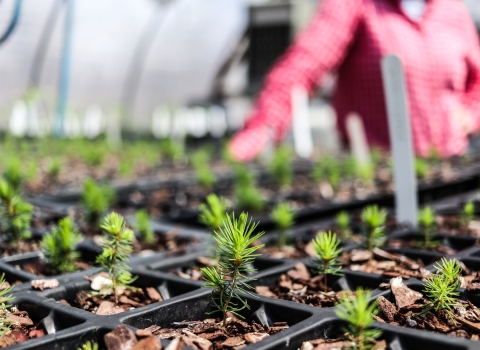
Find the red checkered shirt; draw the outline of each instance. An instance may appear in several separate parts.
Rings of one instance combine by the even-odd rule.
[[[398,0],[323,0],[318,12],[307,29],[302,32],[266,77],[262,91],[244,129],[235,136],[230,144],[230,149],[235,158],[242,161],[250,160],[259,154],[267,142],[272,129],[276,141],[283,139],[291,125],[291,91],[294,86],[301,86],[312,94],[325,73],[335,70],[338,77],[333,102],[337,115],[337,123],[342,139],[346,141],[345,119],[348,113],[356,112],[362,116],[365,125],[367,140],[372,145],[389,147],[389,136],[381,73],[381,59],[384,55],[394,53],[402,59],[405,69],[415,152],[426,157],[433,149],[445,157],[464,153],[468,145],[468,132],[480,132],[480,52],[478,36],[473,23],[466,9],[460,0],[428,0],[427,10],[419,21],[412,20],[402,10]]]

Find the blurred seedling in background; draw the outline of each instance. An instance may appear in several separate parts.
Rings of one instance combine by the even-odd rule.
[[[420,158],[416,158],[415,161],[415,172],[418,179],[424,180],[426,179],[428,175],[430,170],[430,166],[428,162],[424,159]]]
[[[180,161],[185,158],[185,151],[183,146],[180,141],[177,141],[171,138],[167,138],[160,141],[160,148],[162,153],[168,160],[172,162],[176,162]]]
[[[336,215],[335,219],[337,227],[337,230],[339,234],[342,239],[346,240],[350,239],[352,235],[352,231],[350,227],[350,221],[351,223],[350,215],[345,211],[341,211]]]
[[[135,212],[135,225],[134,227],[138,234],[140,240],[149,244],[155,243],[155,234],[151,226],[150,220],[150,216],[146,210],[142,209]]]
[[[341,180],[341,167],[338,161],[334,158],[330,156],[326,156],[315,164],[312,170],[311,175],[312,179],[317,182],[324,180],[328,182],[334,191],[337,191],[340,186]]]
[[[211,168],[210,164],[211,156],[211,149],[203,148],[193,153],[190,158],[192,166],[194,170],[196,179],[201,186],[206,189],[211,189],[215,184],[217,179]]]
[[[436,228],[436,216],[432,208],[427,206],[418,211],[418,215],[418,219],[417,219],[420,232],[422,233],[424,240],[422,246],[425,248],[430,248],[435,247],[439,245],[438,241],[432,241],[433,232]]]
[[[252,212],[258,212],[262,211],[265,207],[265,202],[259,189],[254,185],[241,185],[234,187],[234,191],[236,199],[236,209],[243,211]]]
[[[380,209],[377,205],[372,205],[364,208],[361,214],[362,227],[363,235],[364,235],[366,248],[371,252],[373,258],[373,252],[374,248],[380,247],[384,244],[385,240],[385,225],[387,217],[387,212],[384,208]]]
[[[293,178],[293,171],[291,163],[292,159],[292,152],[290,148],[284,145],[280,145],[276,150],[271,161],[269,165],[269,172],[272,177],[276,183],[280,188],[284,188],[290,186],[292,182]]]
[[[99,185],[92,179],[88,179],[84,182],[81,201],[82,205],[86,212],[85,215],[87,223],[97,226],[101,218],[115,201],[115,193],[112,187],[106,184]]]
[[[25,201],[17,194],[15,194],[15,190],[8,182],[3,179],[0,179],[0,230],[8,236],[10,241],[16,246],[18,245],[21,240],[31,238],[30,226],[33,210],[33,206]]]
[[[94,342],[87,341],[82,347],[77,348],[77,350],[99,350],[99,346],[98,343]]]
[[[102,246],[102,253],[98,256],[97,261],[108,274],[111,281],[111,287],[115,301],[115,305],[118,305],[118,296],[120,287],[128,288],[130,284],[134,282],[136,278],[129,273],[130,267],[126,264],[130,256],[133,249],[132,245],[134,234],[132,230],[126,228],[126,224],[124,218],[117,213],[113,212],[106,216],[100,228],[104,231]]]
[[[324,276],[324,292],[328,293],[328,284],[327,275],[341,275],[340,271],[341,265],[339,261],[339,257],[342,252],[342,249],[338,247],[341,243],[336,234],[329,231],[330,232],[320,232],[313,240],[313,248],[316,254],[318,261],[318,274]]]
[[[227,209],[226,202],[224,198],[216,196],[215,194],[209,194],[206,199],[206,203],[200,204],[199,209],[200,212],[199,217],[199,221],[206,226],[212,231],[212,235],[219,233],[222,225],[228,214],[226,213]],[[213,258],[218,262],[219,258],[218,253],[220,252],[216,249]]]
[[[58,273],[65,273],[74,271],[77,269],[75,264],[81,255],[75,250],[76,245],[80,242],[81,236],[75,227],[73,220],[67,217],[59,221],[58,225],[48,234],[44,236],[41,243],[41,247],[48,264],[54,270]]]
[[[235,163],[232,165],[232,169],[234,178],[234,186],[237,187],[241,187],[246,188],[244,187],[254,186],[256,181],[256,177],[254,173],[246,164],[239,163]]]
[[[262,232],[252,236],[257,226],[250,221],[247,214],[243,213],[236,219],[234,214],[226,216],[226,220],[219,232],[215,232],[214,238],[216,242],[220,257],[218,270],[214,267],[206,267],[201,269],[202,275],[206,282],[204,287],[212,289],[212,303],[215,310],[214,312],[219,311],[223,313],[223,326],[226,327],[227,323],[227,313],[230,312],[236,316],[243,319],[239,312],[250,308],[246,300],[243,299],[240,294],[251,294],[249,291],[254,288],[248,284],[251,280],[255,280],[247,276],[256,273],[256,269],[252,267],[254,260],[261,254],[256,254],[257,250],[263,247],[263,245],[251,246],[253,242],[257,241],[264,233]]]
[[[460,226],[463,228],[468,230],[471,222],[474,220],[475,214],[475,205],[473,201],[468,201],[463,207],[460,216]]]
[[[50,178],[54,180],[58,179],[58,177],[61,171],[62,167],[62,161],[58,158],[50,158],[48,162],[47,169],[47,174]]]
[[[362,289],[357,289],[354,297],[351,292],[342,294],[340,303],[336,308],[335,315],[348,323],[344,330],[346,338],[353,343],[351,348],[359,350],[367,350],[372,349],[375,345],[375,339],[379,338],[382,333],[380,330],[372,328],[374,321],[374,316],[379,312],[378,307],[376,302],[370,303],[371,295],[372,297],[371,291],[367,291]]]
[[[11,323],[8,319],[8,309],[12,306],[8,304],[14,297],[10,294],[12,290],[13,286],[9,286],[0,290],[0,341],[3,336],[9,332],[11,327]],[[5,278],[4,272],[0,278],[0,286],[8,285]]]
[[[4,169],[3,176],[10,186],[13,191],[17,192],[20,190],[23,183],[26,179],[26,175],[22,171],[23,165],[22,161],[18,158],[14,158],[10,158],[6,165]]]
[[[95,167],[101,166],[108,152],[107,146],[103,146],[95,143],[85,147],[81,153],[82,157],[84,161],[88,166]]]
[[[295,215],[294,211],[290,207],[288,203],[278,203],[272,211],[270,216],[272,220],[275,224],[278,230],[279,230],[278,243],[279,248],[281,249],[286,246],[287,240],[288,232],[290,228],[294,225],[295,221]]]

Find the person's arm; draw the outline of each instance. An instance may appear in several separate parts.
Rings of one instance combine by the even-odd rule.
[[[467,42],[471,43],[469,47],[470,49],[466,58],[468,69],[468,77],[467,82],[462,100],[462,104],[468,117],[472,119],[470,125],[472,125],[471,131],[475,133],[480,132],[480,41],[474,24],[470,18],[466,18],[465,25],[465,34],[467,37]],[[465,16],[469,17],[468,13],[465,10]]]
[[[363,0],[323,0],[318,12],[308,28],[299,35],[291,46],[266,77],[262,91],[257,99],[255,107],[249,118],[245,128],[234,137],[230,144],[230,150],[234,158],[240,161],[246,161],[255,158],[261,151],[268,140],[269,130],[273,129],[275,140],[280,140],[286,135],[291,123],[291,91],[294,86],[303,87],[311,94],[324,73],[336,68],[343,60],[355,36],[356,30],[363,15]]]

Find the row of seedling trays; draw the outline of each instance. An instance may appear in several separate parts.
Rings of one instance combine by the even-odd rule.
[[[475,246],[479,232],[474,219],[476,210],[474,201],[453,203],[450,208],[441,208],[447,214],[438,216],[432,210],[423,209],[419,216],[419,232],[396,224],[392,213],[374,205],[359,209],[361,202],[329,218],[330,211],[318,211],[319,220],[295,225],[295,215],[286,204],[277,206],[270,217],[277,226],[264,235],[243,215],[226,215],[225,203],[217,196],[210,196],[200,209],[198,222],[210,228],[183,227],[171,222],[150,222],[140,215],[131,218],[124,208],[128,226],[121,215],[112,214],[102,217],[91,211],[82,216],[58,221],[69,210],[57,203],[37,207],[34,217],[38,222],[32,239],[26,241],[22,236],[28,231],[22,224],[26,210],[22,211],[21,198],[3,191],[0,185],[0,194],[18,208],[18,222],[6,222],[3,233],[11,232],[2,242],[5,254],[21,247],[30,252],[5,256],[0,261],[0,272],[4,273],[5,283],[1,283],[2,315],[0,322],[1,346],[19,349],[73,349],[77,348],[124,349],[241,349],[292,349],[381,348],[401,349],[422,348],[468,349],[478,348],[480,331],[480,281],[476,278],[480,265],[480,248]]]

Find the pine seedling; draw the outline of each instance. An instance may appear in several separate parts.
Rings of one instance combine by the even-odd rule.
[[[136,221],[135,224],[135,228],[140,236],[140,240],[147,243],[152,244],[155,242],[155,235],[150,223],[150,216],[146,210],[142,209],[135,212],[135,217]]]
[[[462,273],[462,269],[459,262],[455,259],[448,260],[444,257],[442,257],[441,262],[437,262],[434,267],[437,271],[438,276],[444,279],[448,284],[453,286],[456,289],[461,286],[461,282],[460,278]]]
[[[287,203],[278,203],[274,208],[270,216],[272,220],[278,228],[279,232],[278,247],[282,248],[286,245],[287,237],[287,233],[289,229],[293,226],[295,222],[295,217],[294,219],[295,214],[294,212]]]
[[[81,237],[76,228],[72,219],[67,217],[66,217],[59,221],[58,226],[53,229],[52,232],[44,236],[41,243],[41,247],[48,264],[59,273],[66,273],[76,270],[75,262],[77,261],[80,255],[75,249],[76,245],[80,242]]]
[[[235,194],[237,202],[236,206],[238,210],[258,212],[264,209],[265,205],[265,202],[259,190],[256,186],[252,185],[244,186],[235,187]]]
[[[420,158],[416,158],[415,161],[415,171],[417,178],[422,179],[422,180],[426,178],[429,172],[429,163],[425,160]]]
[[[31,237],[30,226],[33,210],[33,206],[22,199],[19,195],[15,194],[15,189],[6,181],[0,178],[0,230],[7,234],[10,240],[16,245],[23,239],[27,239]]]
[[[202,275],[206,283],[204,287],[213,289],[212,294],[212,302],[215,309],[223,313],[223,326],[226,327],[227,315],[227,311],[239,317],[244,318],[238,313],[244,309],[250,309],[247,301],[242,298],[238,293],[245,293],[250,294],[248,290],[253,288],[247,283],[253,279],[247,276],[257,271],[251,266],[257,256],[256,251],[264,246],[262,245],[251,246],[253,242],[259,239],[264,233],[262,232],[252,236],[258,224],[254,224],[248,218],[247,214],[243,213],[236,219],[234,214],[227,216],[219,232],[215,232],[214,237],[220,257],[219,266],[218,270],[214,267],[201,268]]]
[[[77,350],[99,350],[99,346],[98,343],[89,341],[88,341],[81,347],[77,348]]]
[[[324,276],[324,292],[327,293],[328,291],[328,286],[327,275],[342,275],[339,272],[341,268],[341,265],[339,261],[339,257],[342,251],[342,249],[338,247],[341,242],[337,238],[336,234],[329,231],[330,232],[321,232],[314,238],[313,243],[313,248],[316,254],[319,261],[318,266],[318,270],[319,274]]]
[[[350,238],[352,233],[350,227],[350,215],[345,211],[341,211],[336,215],[335,219],[338,231],[342,239],[348,239]]]
[[[354,348],[360,350],[366,350],[370,349],[375,345],[375,341],[382,333],[380,330],[371,328],[374,323],[374,317],[378,312],[377,302],[369,303],[371,296],[371,291],[367,291],[360,288],[356,290],[355,296],[345,293],[342,294],[340,303],[337,307],[335,312],[337,316],[348,323],[347,327],[345,329],[348,339],[354,342]]]
[[[60,173],[62,165],[62,162],[57,158],[51,158],[48,164],[47,173],[47,175],[52,179],[57,179]]]
[[[209,164],[211,158],[210,153],[207,149],[201,149],[192,154],[191,161],[195,174],[197,180],[201,186],[208,189],[213,187],[216,182],[216,177],[211,168]]]
[[[269,170],[270,174],[273,178],[279,187],[282,188],[290,185],[292,181],[293,177],[293,170],[291,164],[292,151],[288,147],[284,146],[279,146],[277,149],[269,165]]]
[[[318,182],[322,180],[327,180],[333,189],[336,190],[339,188],[341,180],[341,168],[339,162],[334,158],[330,156],[326,156],[316,164],[312,170],[311,176],[314,181]]]
[[[227,214],[226,213],[227,208],[225,199],[223,197],[219,197],[214,194],[210,194],[206,199],[206,203],[200,204],[199,209],[200,212],[199,219],[200,222],[205,225],[212,230],[212,234],[220,232],[220,228],[224,221]],[[217,249],[214,255],[214,259],[217,261],[219,260],[218,251]]]
[[[181,143],[169,138],[161,140],[161,145],[160,147],[162,152],[170,161],[174,162],[184,158],[185,152],[184,148]]]
[[[87,179],[84,183],[81,202],[86,211],[86,219],[90,224],[95,225],[99,222],[100,219],[110,207],[113,203],[115,199],[115,192],[110,186],[106,185],[98,185],[95,181],[91,179]]]
[[[385,238],[384,231],[385,233],[385,224],[387,216],[387,211],[384,209],[379,209],[377,205],[371,205],[364,208],[361,214],[361,219],[363,227],[363,233],[365,237],[366,242],[366,246],[369,251],[373,253],[374,248],[382,246],[384,244]]]
[[[466,228],[468,229],[470,224],[473,220],[475,215],[475,205],[473,201],[468,201],[464,206],[460,215],[460,223],[461,227]]]
[[[438,274],[424,280],[424,291],[429,301],[424,307],[424,310],[419,314],[417,316],[432,310],[436,312],[443,311],[448,315],[453,322],[455,322],[452,315],[451,311],[456,304],[460,294],[457,290],[457,283],[453,284],[449,283],[448,279],[440,274]]]
[[[126,224],[124,219],[119,213],[111,212],[103,221],[101,227],[106,234],[103,238],[102,249],[102,253],[98,256],[97,261],[109,275],[112,281],[112,289],[114,294],[115,304],[118,305],[118,294],[117,287],[126,287],[132,283],[135,279],[129,271],[130,267],[126,264],[133,249],[132,244],[134,235],[132,230],[126,228]]]
[[[247,165],[239,163],[233,163],[232,168],[234,176],[234,186],[236,187],[240,187],[244,188],[245,187],[254,186],[255,184],[255,175],[252,170],[249,169]]]
[[[432,233],[436,226],[436,217],[434,212],[432,208],[427,206],[420,210],[418,214],[418,224],[422,234],[423,234],[424,240],[423,244],[425,248],[429,248],[438,245],[438,243],[432,241]]]
[[[4,170],[3,176],[4,178],[15,192],[19,191],[22,184],[25,180],[25,175],[23,174],[22,167],[23,164],[19,158],[12,158],[7,164]]]
[[[9,320],[8,322],[8,318],[7,310],[12,306],[7,303],[13,299],[10,293],[13,287],[14,286],[10,286],[1,290],[0,291],[0,339],[9,331],[11,325]],[[5,275],[4,272],[0,278],[0,287],[6,282]]]

